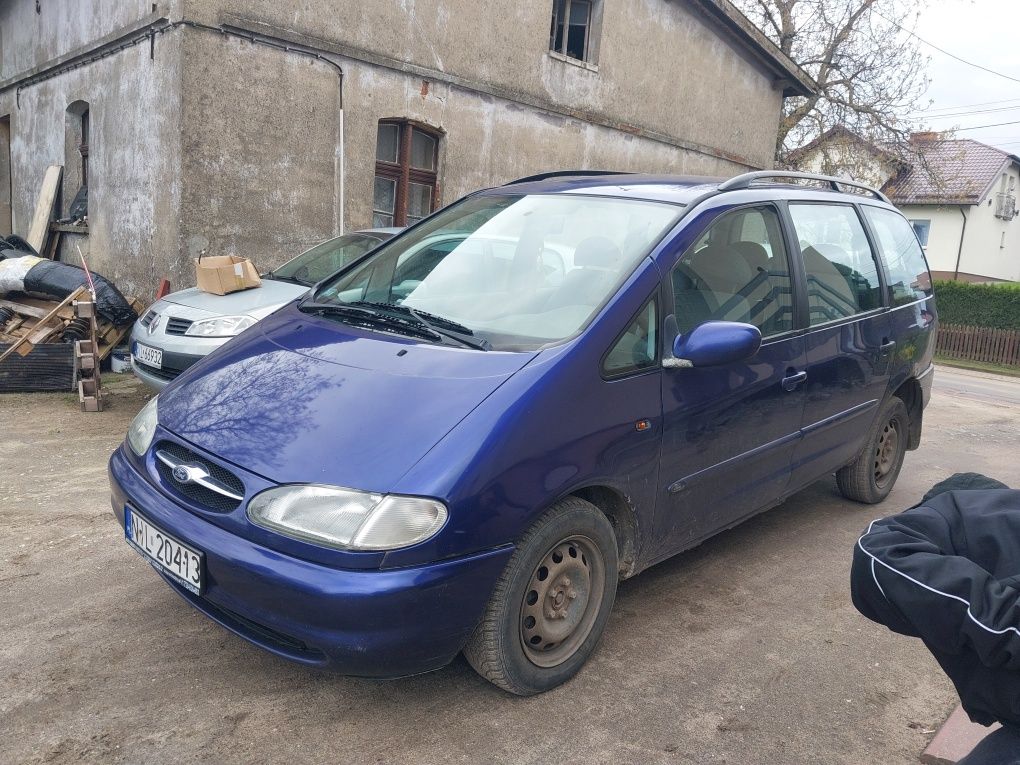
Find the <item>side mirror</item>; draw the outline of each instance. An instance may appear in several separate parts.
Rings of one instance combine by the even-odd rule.
[[[673,358],[664,360],[663,367],[704,367],[729,364],[747,359],[754,355],[760,347],[762,340],[761,332],[757,327],[745,323],[718,321],[709,321],[699,325],[686,334],[677,336],[673,345]]]

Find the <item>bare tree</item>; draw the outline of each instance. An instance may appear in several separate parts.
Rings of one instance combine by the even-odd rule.
[[[920,53],[917,40],[906,31],[914,28],[924,0],[734,0],[740,9],[819,84],[816,95],[790,98],[785,103],[776,146],[776,166],[787,167],[790,152],[840,126],[905,161],[914,159],[909,139],[911,126],[904,118],[928,105],[921,101],[929,83],[926,74],[928,58]]]

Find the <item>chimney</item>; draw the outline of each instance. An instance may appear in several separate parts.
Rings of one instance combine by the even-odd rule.
[[[938,141],[942,139],[942,133],[934,131],[924,131],[911,133],[909,139],[911,143],[930,143]]]

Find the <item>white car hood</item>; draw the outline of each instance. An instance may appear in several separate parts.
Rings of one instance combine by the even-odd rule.
[[[309,288],[302,285],[270,279],[264,279],[259,287],[231,293],[221,296],[202,291],[196,288],[189,288],[165,296],[162,301],[206,312],[210,315],[248,315],[258,319],[263,318],[287,303],[307,292]]]

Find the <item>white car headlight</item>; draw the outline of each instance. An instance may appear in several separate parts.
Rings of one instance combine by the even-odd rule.
[[[200,320],[193,322],[185,332],[185,336],[212,337],[231,337],[236,335],[255,324],[257,319],[243,315],[226,316]]]
[[[151,443],[156,429],[158,414],[158,397],[153,397],[138,413],[129,427],[126,440],[133,452],[139,456],[143,456]]]
[[[247,507],[247,516],[254,523],[287,536],[338,549],[361,550],[389,550],[410,546],[434,536],[445,524],[448,512],[444,504],[436,500],[425,498],[375,494],[344,488],[314,485],[293,485],[269,489],[252,498]]]

